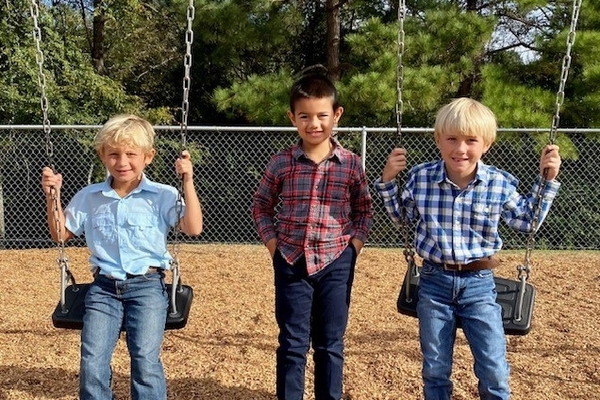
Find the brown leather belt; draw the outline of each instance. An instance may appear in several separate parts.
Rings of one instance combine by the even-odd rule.
[[[444,263],[442,264],[444,269],[450,271],[477,271],[484,270],[493,269],[499,266],[500,261],[491,257],[486,257],[469,263],[463,264],[450,264]]]

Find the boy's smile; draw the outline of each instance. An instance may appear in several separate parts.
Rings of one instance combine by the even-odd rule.
[[[154,155],[154,149],[146,153],[140,148],[128,146],[120,146],[116,147],[105,145],[100,158],[110,174],[113,178],[112,182],[112,186],[120,195],[128,193],[138,185],[145,167],[151,162]]]
[[[305,151],[310,151],[324,149],[329,150],[329,140],[332,132],[343,112],[343,108],[339,107],[337,110],[333,110],[332,99],[328,97],[322,98],[306,98],[300,99],[296,102],[294,112],[289,111],[288,115],[291,121],[298,131],[303,143],[303,147]]]
[[[454,134],[448,133],[441,136],[436,141],[438,148],[445,163],[446,172],[450,180],[463,189],[476,175],[477,164],[485,152],[489,149],[490,145],[484,143],[483,138],[476,136],[468,136],[460,134]]]

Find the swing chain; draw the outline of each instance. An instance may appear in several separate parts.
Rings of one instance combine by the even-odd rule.
[[[559,88],[556,95],[555,108],[550,135],[550,144],[554,144],[556,139],[560,118],[560,112],[564,99],[565,94],[564,92],[572,58],[571,57],[571,50],[575,41],[577,21],[578,21],[582,0],[575,0],[573,4],[572,18],[569,32],[567,38],[566,54],[563,58]]]
[[[396,74],[396,80],[397,98],[395,114],[396,114],[397,131],[399,143],[401,145],[402,133],[401,131],[402,127],[403,104],[402,91],[404,80],[404,71],[403,58],[405,46],[405,39],[404,22],[406,11],[405,0],[400,0],[398,6],[398,24],[397,47],[397,58],[398,60]]]
[[[404,70],[403,59],[405,47],[405,41],[404,21],[406,14],[405,0],[399,0],[398,9],[397,61],[396,78],[397,99],[395,109],[397,128],[397,146],[402,146],[402,125],[403,103],[402,93],[404,80]],[[401,227],[402,237],[404,244],[404,249],[403,254],[409,269],[412,270],[415,263],[415,252],[410,242],[407,220],[406,219],[406,209],[402,206],[401,221]],[[400,181],[397,187],[401,187]],[[401,203],[401,196],[399,200]]]
[[[184,57],[184,67],[183,90],[183,96],[181,118],[181,146],[183,151],[186,146],[186,134],[189,110],[189,95],[191,84],[190,72],[192,63],[192,52],[191,52],[194,34],[193,31],[193,23],[195,12],[194,4],[193,0],[190,0],[187,10],[187,26],[185,36],[186,51]]]
[[[49,104],[46,93],[46,80],[43,67],[44,57],[41,47],[42,37],[41,30],[38,23],[40,18],[39,7],[36,0],[31,0],[30,7],[30,12],[33,22],[33,34],[36,50],[36,63],[38,67],[38,85],[40,89],[40,104],[43,117],[43,129],[45,137],[46,153],[49,167],[56,173],[54,163],[53,144],[51,138],[51,125],[48,116],[48,112]],[[66,297],[64,289],[69,281],[75,282],[69,267],[68,259],[65,250],[65,243],[62,236],[62,225],[60,221],[58,194],[55,187],[50,187],[50,195],[52,200],[53,216],[58,240],[57,247],[59,255],[57,259],[57,263],[61,272],[60,274],[61,294],[60,299],[61,311],[67,314]]]
[[[31,0],[30,7],[30,12],[34,23],[33,33],[36,49],[36,63],[38,67],[37,75],[38,81],[38,85],[41,91],[40,102],[43,118],[43,128],[46,138],[46,153],[51,167],[54,171],[53,160],[53,146],[50,137],[51,128],[48,116],[48,100],[46,94],[46,79],[43,69],[44,57],[41,48],[42,34],[38,23],[39,19],[39,7],[36,0]]]
[[[179,151],[180,155],[186,150],[187,145],[186,141],[187,135],[189,107],[189,95],[191,84],[190,72],[192,63],[193,23],[195,13],[194,0],[190,0],[188,6],[186,14],[187,25],[185,35],[185,40],[186,50],[184,56],[183,100],[182,101],[180,131],[180,147]],[[178,314],[175,291],[182,291],[180,276],[180,261],[179,257],[180,243],[180,221],[183,216],[183,179],[180,177],[176,205],[176,209],[177,221],[174,228],[174,239],[172,243],[172,253],[171,268],[173,277],[172,281],[171,314],[175,315]]]
[[[192,55],[191,51],[193,40],[193,22],[195,11],[193,0],[190,0],[187,11],[187,27],[185,37],[186,51],[184,57],[183,99],[182,103],[180,139],[180,155],[186,149],[187,145],[186,141],[187,133],[187,128],[189,109],[189,94],[191,83],[190,73],[192,62]],[[178,220],[182,217],[183,209],[183,202],[181,193],[183,192],[183,181],[179,180],[179,193],[176,206],[176,212]],[[178,238],[180,229],[178,223],[175,228],[174,254],[174,258],[177,259],[179,242]]]
[[[39,25],[40,14],[39,13],[39,7],[36,0],[31,0],[30,5],[30,12],[33,22],[33,34],[36,50],[36,63],[38,67],[37,73],[38,83],[41,92],[40,99],[40,104],[43,117],[43,129],[45,136],[46,154],[50,168],[55,172],[53,156],[53,144],[51,138],[51,127],[48,115],[49,104],[46,93],[46,79],[43,67],[44,57],[41,47],[42,35]],[[58,263],[61,267],[67,263],[67,259],[64,252],[64,241],[62,238],[61,225],[59,215],[59,207],[56,189],[52,186],[50,193],[53,204],[53,212],[57,233],[59,254]]]
[[[564,99],[565,94],[564,92],[571,63],[571,51],[575,41],[577,24],[579,16],[582,0],[575,0],[573,3],[572,17],[566,44],[566,52],[562,62],[561,75],[555,103],[555,111],[549,136],[549,144],[555,144],[560,118],[560,112]],[[546,171],[544,171],[542,182],[539,186],[535,196],[534,213],[531,230],[528,238],[524,263],[517,267],[519,280],[523,278],[528,279],[531,271],[531,255],[535,242],[535,235],[538,231],[540,222],[541,202],[542,194],[546,186]]]

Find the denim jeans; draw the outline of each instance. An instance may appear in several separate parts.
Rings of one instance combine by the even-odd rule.
[[[303,400],[307,354],[312,339],[314,367],[314,388],[316,400],[340,400],[342,396],[344,349],[343,337],[347,326],[351,291],[354,275],[356,252],[350,244],[338,259],[319,272],[308,277],[304,257],[294,265],[288,264],[277,250],[274,257],[275,305],[275,315],[279,330],[278,342],[279,346],[276,352],[276,392],[278,400]]]
[[[450,379],[454,346],[458,320],[470,346],[474,359],[474,371],[479,383],[478,388],[480,399],[491,400],[507,400],[510,395],[508,382],[509,376],[509,368],[506,358],[506,341],[503,328],[501,307],[496,302],[495,284],[491,270],[454,272],[444,270],[443,266],[425,261],[421,271],[419,297],[417,307],[423,363],[422,374],[424,382],[424,395],[426,400],[450,400],[452,391],[452,383]]]
[[[131,359],[131,400],[166,400],[166,382],[160,354],[168,308],[168,299],[163,272],[155,272],[145,275],[133,277],[123,281],[116,280],[100,275],[96,277],[85,298],[86,311],[84,315],[81,337],[80,386],[80,400],[108,400],[114,398],[111,387],[111,359],[120,334],[122,323],[124,324],[127,345]]]

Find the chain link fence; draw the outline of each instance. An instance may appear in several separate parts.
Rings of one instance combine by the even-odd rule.
[[[100,126],[53,126],[50,136],[44,135],[42,126],[0,126],[0,248],[52,247],[46,220],[46,205],[40,182],[42,167],[52,164],[56,171],[63,174],[62,201],[66,204],[76,191],[88,184],[105,180],[105,172],[92,147],[92,140]],[[185,243],[259,243],[250,212],[253,195],[267,162],[273,154],[297,141],[297,134],[293,128],[273,127],[189,127],[186,136],[187,147],[195,164],[195,183],[203,205],[205,224],[204,233],[197,238],[179,237]],[[559,136],[563,165],[559,176],[562,186],[548,217],[536,235],[535,247],[545,249],[600,249],[600,159],[597,155],[600,147],[600,129],[562,130]],[[507,170],[520,179],[520,193],[528,192],[539,171],[539,157],[542,147],[548,140],[548,130],[523,129],[519,130],[501,129],[495,144],[484,158],[485,162]],[[342,145],[362,156],[370,184],[379,176],[391,149],[399,142],[396,130],[389,128],[339,128],[338,137]],[[178,180],[174,170],[174,162],[179,153],[181,132],[179,127],[157,126],[157,155],[146,171],[151,179],[178,187]],[[402,145],[408,150],[409,166],[439,158],[430,128],[405,128],[402,132]],[[368,245],[380,247],[400,246],[403,241],[399,230],[388,218],[377,195],[373,192],[375,209],[373,224]],[[501,232],[506,250],[526,248],[527,235],[512,231],[503,224]],[[84,245],[83,239],[77,239],[68,245]]]

